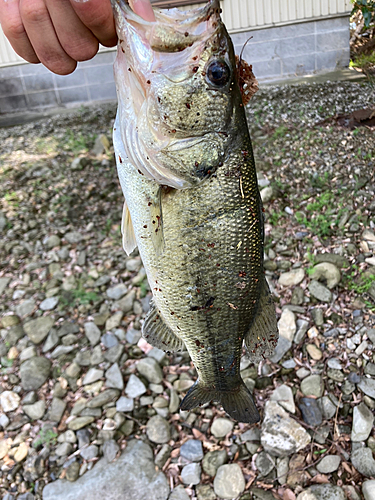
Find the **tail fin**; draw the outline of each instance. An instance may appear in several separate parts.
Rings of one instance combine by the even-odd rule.
[[[260,416],[250,393],[242,380],[240,385],[233,390],[220,392],[221,391],[211,390],[203,385],[198,379],[187,393],[180,406],[181,410],[189,410],[202,405],[211,401],[217,401],[221,403],[225,411],[234,419],[240,422],[249,423],[255,423],[260,420]]]

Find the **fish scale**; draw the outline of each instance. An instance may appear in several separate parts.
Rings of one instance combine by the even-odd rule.
[[[271,350],[277,337],[275,312],[263,269],[263,216],[251,144],[240,92],[236,78],[236,65],[232,44],[218,13],[216,0],[212,0],[203,8],[193,11],[200,20],[202,11],[210,13],[205,20],[207,33],[194,35],[198,41],[203,37],[201,62],[199,68],[189,73],[189,68],[179,69],[185,79],[175,82],[159,73],[155,77],[156,85],[152,81],[152,73],[146,73],[152,65],[149,61],[142,77],[142,64],[129,74],[124,69],[124,55],[120,54],[115,72],[120,105],[114,132],[114,142],[119,176],[129,216],[125,218],[134,234],[153,294],[153,304],[143,326],[143,334],[148,342],[167,351],[187,349],[197,370],[198,379],[182,402],[181,409],[190,409],[213,400],[220,401],[232,417],[244,422],[256,422],[259,415],[251,396],[240,376],[240,363],[243,341],[249,346],[254,360]],[[219,73],[224,64],[231,66],[230,79],[224,86],[213,91],[211,83],[207,88],[206,65],[224,55],[225,46],[225,63],[220,62],[215,71]],[[146,109],[146,115],[138,117],[132,109],[126,86],[135,87],[130,79],[136,74],[138,89],[146,81],[144,101],[139,109]],[[132,165],[126,154],[134,145],[127,141],[126,127],[133,127],[133,140],[140,141],[139,151],[149,151],[142,164]],[[131,22],[134,15],[120,0],[121,11],[115,9],[117,30],[126,22]],[[196,114],[196,108],[204,115],[200,122],[201,142],[191,142],[191,137],[197,137],[193,119],[188,119],[188,112]],[[166,180],[156,179],[148,169],[147,160],[153,155],[154,163]],[[179,111],[183,112],[177,139],[164,139],[177,131],[171,128],[178,119]],[[137,129],[137,119],[142,121],[143,131],[148,118],[150,131],[160,130],[154,135]],[[167,19],[166,15],[159,17],[155,9],[160,34]],[[162,55],[153,53],[150,46],[150,56],[157,60],[157,68],[162,67]],[[185,106],[194,85],[196,89],[193,106]],[[131,34],[118,33],[131,49],[132,43]],[[211,42],[219,31],[221,47]],[[212,140],[216,141],[212,158],[205,153],[211,150]],[[145,35],[152,39],[148,25],[144,25]],[[221,108],[215,113],[210,113],[215,103]],[[173,110],[165,120],[166,113],[172,104]],[[134,52],[126,56],[134,63]],[[168,170],[174,173],[169,184]],[[199,169],[203,157],[205,168]],[[162,145],[157,148],[158,134]],[[167,13],[173,19],[173,9]]]

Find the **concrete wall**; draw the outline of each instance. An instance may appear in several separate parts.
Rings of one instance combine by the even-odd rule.
[[[244,59],[253,65],[254,72],[261,82],[292,77],[299,75],[330,71],[347,66],[349,62],[349,21],[348,16],[311,21],[260,29],[254,28],[231,35],[238,54],[249,36],[253,36],[244,50]],[[112,100],[116,98],[112,67],[115,55],[114,51],[100,52],[93,60],[80,63],[73,74],[66,76],[54,75],[41,65],[22,64],[0,68],[0,114],[38,111],[61,106],[67,107],[95,102]]]

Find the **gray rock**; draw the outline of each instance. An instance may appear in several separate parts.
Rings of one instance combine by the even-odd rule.
[[[15,310],[16,314],[20,317],[23,317],[30,314],[35,310],[36,304],[34,300],[32,299],[26,299],[16,306]]]
[[[202,464],[203,469],[205,473],[213,477],[215,476],[218,468],[222,465],[226,464],[228,460],[228,456],[226,450],[225,449],[221,450],[217,450],[210,452],[206,453],[203,459]]]
[[[85,334],[92,346],[94,346],[99,343],[100,337],[101,337],[101,333],[99,329],[94,322],[87,322],[85,323],[84,324]]]
[[[33,404],[27,405],[23,404],[23,410],[26,415],[32,420],[38,420],[42,418],[45,412],[46,406],[44,400],[39,400],[41,401],[38,401]]]
[[[353,422],[352,427],[351,440],[355,442],[365,441],[369,436],[373,427],[374,417],[372,411],[363,403],[361,403],[353,409]]]
[[[301,389],[302,393],[306,396],[310,396],[321,397],[323,393],[323,385],[321,377],[318,375],[314,374],[307,377],[302,380],[301,385]]]
[[[104,358],[109,362],[112,364],[118,361],[121,357],[124,351],[124,346],[120,344],[121,345],[114,346],[104,353]]]
[[[217,438],[223,438],[232,431],[234,424],[232,421],[226,418],[219,418],[215,419],[211,426],[210,432]]]
[[[47,248],[51,249],[55,247],[60,246],[61,242],[61,239],[56,235],[51,235],[47,240],[45,243],[47,247]]]
[[[324,323],[324,318],[322,309],[320,308],[314,307],[311,312],[314,322],[316,326],[322,326]]]
[[[1,279],[0,277],[0,297],[4,291],[7,287],[11,279],[11,278],[6,277],[2,277]]]
[[[371,480],[367,481],[364,481],[362,485],[362,492],[365,500],[374,500],[375,496],[375,480]]]
[[[120,449],[119,445],[117,444],[115,440],[111,439],[109,439],[104,443],[103,448],[103,454],[109,463],[114,461],[118,452]]]
[[[170,427],[168,422],[164,418],[158,415],[152,417],[148,422],[146,428],[146,432],[148,437],[152,442],[160,444],[167,443],[170,439]]]
[[[107,387],[116,389],[123,390],[124,386],[124,382],[122,374],[117,363],[115,363],[107,370],[105,374],[106,380],[105,384]]]
[[[308,321],[302,319],[298,319],[296,324],[297,326],[297,330],[294,338],[294,342],[295,344],[299,344],[303,339],[308,329],[309,323]]]
[[[322,422],[322,413],[320,409],[319,405],[316,399],[310,398],[304,397],[306,398],[301,398],[299,403],[299,407],[302,413],[303,420],[309,425],[314,427],[319,426]]]
[[[8,417],[3,413],[4,414],[0,414],[0,428],[1,428],[5,429],[8,425],[10,421]]]
[[[138,372],[142,375],[151,383],[159,384],[163,378],[163,374],[161,369],[159,365],[155,359],[151,357],[147,357],[149,358],[144,358],[139,361],[136,366]]]
[[[333,472],[337,470],[341,462],[341,457],[338,455],[326,455],[317,465],[316,467],[319,472],[323,474],[328,474]]]
[[[323,285],[317,281],[313,280],[309,283],[308,288],[309,290],[311,295],[318,300],[322,302],[330,302],[332,299],[332,293]]]
[[[74,431],[78,430],[94,422],[95,418],[91,416],[80,416],[82,417],[77,417],[70,421],[68,425],[68,428]]]
[[[287,339],[290,343],[293,341],[294,335],[296,331],[296,321],[294,313],[288,309],[284,309],[278,322],[279,335]]]
[[[260,195],[261,193],[261,198],[263,203],[268,203],[273,197],[274,199],[274,189],[271,187],[273,186],[268,186],[261,190]]]
[[[266,452],[262,451],[257,456],[255,462],[257,468],[261,476],[263,476],[263,477],[267,475],[274,469],[275,465],[275,460],[269,456]]]
[[[279,336],[278,343],[277,343],[273,356],[269,359],[274,363],[278,363],[287,352],[288,352],[292,345],[292,342],[282,336]]]
[[[119,311],[117,312],[107,319],[105,326],[105,330],[108,331],[118,327],[119,326],[120,326],[123,315],[123,311]]]
[[[323,396],[322,398],[317,401],[319,405],[324,419],[327,420],[331,419],[335,415],[336,411],[336,406],[328,396]]]
[[[116,410],[120,412],[126,412],[133,411],[134,407],[134,399],[132,398],[128,398],[124,396],[123,396],[118,399],[118,400],[116,404]]]
[[[99,369],[93,368],[91,368],[87,373],[84,378],[82,383],[85,385],[91,384],[99,380],[103,377],[104,371]]]
[[[104,345],[107,349],[109,349],[113,347],[118,346],[119,343],[118,339],[115,334],[111,334],[105,333],[101,338],[101,340]]]
[[[19,356],[19,360],[22,362],[33,357],[37,355],[36,347],[34,346],[30,346],[22,350]]]
[[[359,383],[358,386],[362,391],[365,394],[373,399],[375,399],[375,379],[364,377],[363,377]]]
[[[87,407],[90,408],[98,408],[103,406],[113,401],[117,400],[120,394],[120,391],[116,389],[108,389],[104,391],[87,403]]]
[[[121,283],[109,289],[106,290],[107,295],[110,299],[117,300],[121,299],[126,293],[127,291],[127,286]]]
[[[215,494],[219,497],[223,499],[232,499],[238,497],[245,489],[245,482],[243,474],[241,469],[239,465],[235,463],[220,466],[217,471],[214,481],[214,488]]]
[[[292,269],[291,271],[287,272],[281,274],[279,278],[279,284],[286,287],[291,286],[295,286],[299,284],[303,281],[305,276],[305,272],[303,268],[298,268],[296,269]]]
[[[182,485],[180,485],[175,488],[174,489],[171,493],[168,500],[190,500],[190,497],[185,490]]]
[[[271,401],[276,401],[281,406],[288,411],[295,414],[295,405],[292,390],[289,386],[283,384],[275,389],[272,394],[270,398]]]
[[[97,457],[99,453],[99,449],[98,446],[94,445],[90,445],[90,446],[83,448],[80,452],[81,457],[86,460],[88,461],[93,459]]]
[[[82,500],[86,499],[95,500],[114,500],[120,498],[128,500],[167,500],[169,493],[168,481],[162,472],[156,472],[153,461],[153,453],[150,447],[141,441],[134,440],[129,442],[127,447],[118,460],[109,464],[104,456],[92,469],[72,483],[65,480],[58,480],[46,485],[43,491],[43,500]]]
[[[48,316],[43,316],[45,317],[40,317],[34,320],[28,321],[30,322],[25,323],[23,327],[25,332],[31,341],[36,344],[40,344],[47,336],[49,332],[53,325],[54,321],[52,317]]]
[[[76,231],[71,232],[65,233],[64,238],[69,242],[67,243],[74,244],[79,243],[83,238],[82,234]]]
[[[51,408],[50,408],[48,417],[52,422],[59,423],[64,413],[66,406],[66,402],[61,399],[57,397],[54,397],[52,401]]]
[[[273,401],[266,402],[263,424],[261,432],[261,442],[265,451],[274,456],[285,456],[293,454],[307,446],[311,442],[311,438],[304,428],[294,420],[290,418],[286,411]]]
[[[59,456],[66,456],[70,454],[71,454],[73,449],[72,444],[65,442],[57,446],[57,447],[55,450],[56,455]]]
[[[372,450],[366,447],[364,448],[361,447],[352,452],[351,457],[351,461],[353,465],[357,471],[367,477],[375,477],[375,461],[373,457]]]
[[[125,389],[125,392],[129,398],[135,398],[144,394],[147,390],[145,386],[141,380],[135,375],[131,374]]]
[[[186,459],[193,462],[198,462],[203,459],[204,454],[203,453],[202,442],[198,440],[194,439],[189,439],[181,446],[180,451],[180,455]]]
[[[59,337],[55,329],[53,328],[52,328],[49,333],[45,342],[43,346],[43,353],[47,352],[56,346],[59,342]]]
[[[0,404],[2,409],[5,413],[13,411],[17,409],[20,403],[20,397],[16,392],[10,391],[5,391],[0,394]]]
[[[166,357],[166,353],[160,349],[155,347],[153,347],[147,354],[147,356],[153,358],[160,364],[164,361]]]
[[[172,448],[167,444],[163,444],[160,450],[157,454],[155,458],[155,465],[159,467],[159,469],[162,469],[165,464],[170,456]]]
[[[69,353],[73,351],[76,348],[73,346],[59,345],[53,350],[51,354],[51,358],[55,359],[61,356],[64,356]]]
[[[59,297],[55,296],[47,298],[46,299],[42,301],[39,307],[41,310],[46,311],[53,310],[57,305],[59,301]]]
[[[131,344],[136,345],[140,339],[142,335],[140,330],[137,330],[132,328],[128,330],[125,337],[127,342]]]
[[[345,500],[345,495],[343,490],[338,486],[330,484],[317,484],[319,485],[314,485],[310,487],[312,493],[316,496],[317,500]]]
[[[316,265],[312,270],[310,277],[314,280],[318,281],[323,280],[326,284],[329,289],[333,288],[340,282],[341,278],[341,274],[339,269],[332,263],[327,262],[323,262]]]
[[[28,391],[31,390],[35,390],[42,386],[45,382],[50,374],[51,364],[50,360],[43,357],[34,357],[21,364],[20,370],[21,384],[24,390]]]
[[[192,464],[185,465],[182,470],[181,473],[181,477],[184,483],[184,484],[191,485],[196,485],[200,483],[201,475],[201,466],[197,463],[190,463]]]

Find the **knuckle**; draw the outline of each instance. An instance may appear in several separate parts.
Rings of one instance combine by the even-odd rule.
[[[26,21],[35,24],[40,24],[45,22],[48,17],[48,12],[44,4],[40,2],[36,1],[28,0],[30,1],[25,1],[21,2],[20,6],[20,10],[22,18]]]
[[[8,23],[4,23],[2,27],[4,33],[7,38],[17,40],[25,36],[26,33],[23,24],[19,22],[13,21],[9,21]]]

